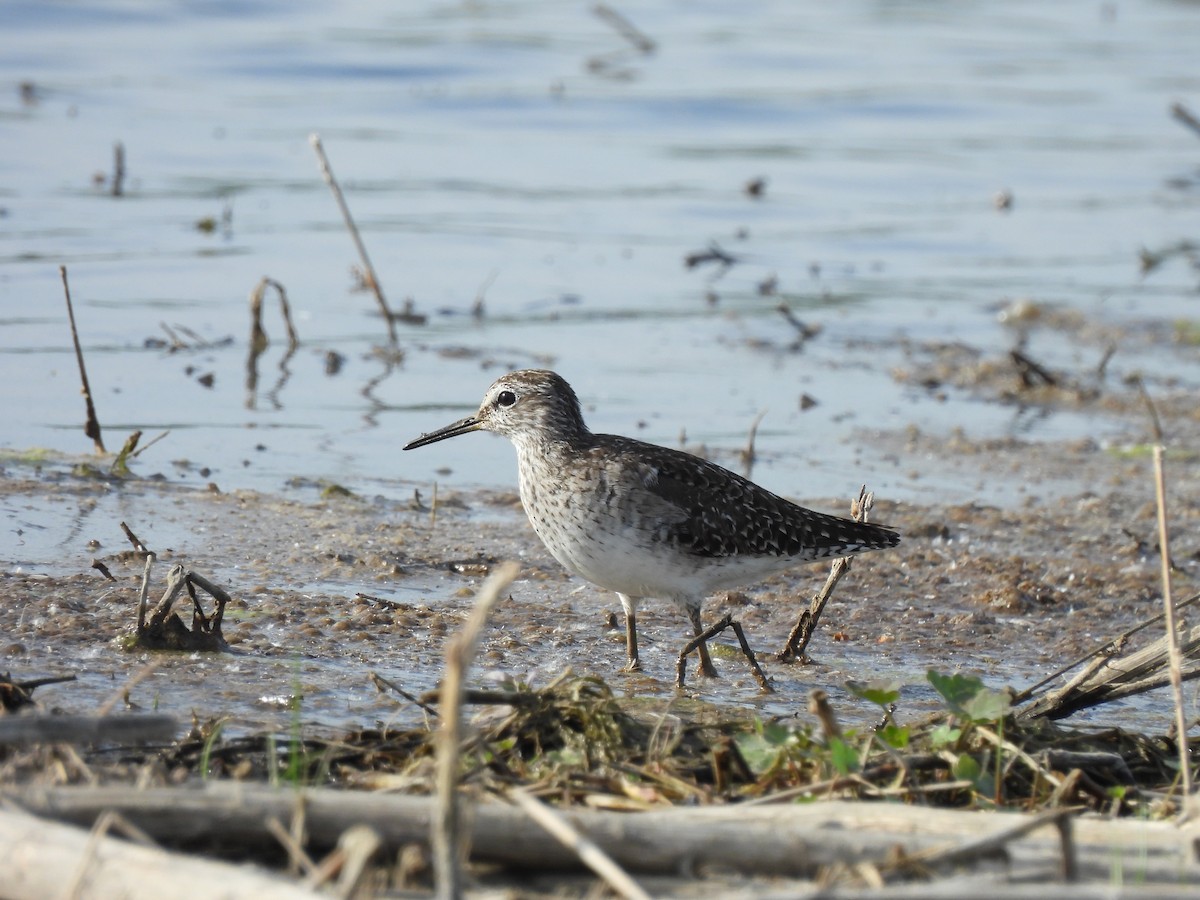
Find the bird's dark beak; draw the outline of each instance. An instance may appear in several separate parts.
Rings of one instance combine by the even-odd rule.
[[[444,427],[423,435],[405,445],[402,450],[409,450],[478,430],[483,427],[481,422],[476,415],[472,415]]]

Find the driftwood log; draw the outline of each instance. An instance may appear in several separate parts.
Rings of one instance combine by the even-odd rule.
[[[1011,880],[1058,881],[1066,877],[1108,886],[1117,869],[1129,883],[1178,887],[1179,893],[1152,896],[1196,896],[1200,880],[1195,826],[1183,828],[1164,822],[1075,818],[1059,830],[1048,819],[1014,813],[967,812],[878,803],[821,802],[799,805],[674,808],[633,814],[579,809],[561,810],[562,816],[625,869],[643,875],[679,876],[712,873],[809,878],[826,871],[866,866],[889,872],[913,864],[921,871],[960,871],[983,865],[999,885]],[[318,789],[278,789],[238,783],[214,783],[203,787],[132,790],[127,787],[9,789],[0,796],[38,815],[89,827],[106,811],[112,811],[159,842],[176,847],[197,847],[207,852],[276,852],[278,846],[265,823],[272,818],[283,823],[301,815],[310,853],[332,850],[343,831],[366,824],[378,833],[387,854],[408,845],[428,843],[434,804],[432,798]],[[470,817],[470,859],[522,871],[579,869],[577,857],[550,838],[518,808],[487,799],[474,805]]]
[[[103,716],[42,715],[7,716],[0,719],[0,746],[36,743],[63,743],[84,744],[106,742],[124,745],[152,741],[170,742],[179,733],[179,722],[172,716],[161,714],[129,715],[122,714]]]
[[[167,896],[180,900],[206,900],[221,897],[253,897],[257,900],[289,900],[314,897],[313,893],[282,877],[245,865],[235,865],[139,845],[48,821],[17,811],[0,809],[0,894],[8,900],[39,900],[50,897],[120,897],[129,900],[154,900]]]

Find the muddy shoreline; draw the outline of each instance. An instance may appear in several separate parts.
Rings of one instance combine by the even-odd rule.
[[[53,708],[86,711],[150,661],[152,655],[120,649],[131,625],[143,565],[124,543],[118,522],[125,521],[159,557],[157,591],[168,566],[179,562],[215,580],[233,595],[225,634],[234,652],[215,656],[164,654],[155,673],[130,692],[127,703],[226,716],[248,730],[285,726],[301,693],[303,717],[316,728],[349,728],[374,720],[415,720],[419,710],[398,710],[366,684],[372,669],[419,692],[435,685],[446,635],[460,624],[482,577],[501,559],[518,560],[523,574],[494,614],[480,663],[484,679],[550,680],[565,668],[606,678],[620,694],[671,699],[674,655],[686,636],[685,619],[667,603],[646,604],[644,674],[620,674],[623,647],[615,597],[566,574],[538,543],[512,492],[440,493],[434,515],[429,486],[397,484],[390,496],[365,497],[313,484],[278,495],[183,487],[148,478],[112,479],[62,459],[7,463],[0,487],[9,510],[58,508],[66,536],[29,534],[31,553],[2,574],[0,625],[6,667],[33,676],[76,673],[78,683],[46,689],[40,699]],[[996,686],[1023,687],[1159,609],[1160,587],[1150,457],[1141,447],[1105,448],[1086,440],[1051,446],[1012,439],[974,443],[960,435],[943,441],[912,431],[870,436],[889,447],[899,465],[973,474],[1012,501],[1004,506],[979,503],[923,506],[879,497],[872,519],[899,528],[905,540],[897,550],[861,557],[836,592],[812,647],[815,666],[784,665],[770,658],[827,572],[824,565],[807,565],[706,603],[706,622],[732,611],[764,658],[778,693],[759,697],[746,667],[731,653],[719,652],[720,679],[692,682],[697,696],[775,716],[796,715],[809,688],[820,687],[842,702],[846,678],[893,677],[912,687],[900,706],[916,714],[930,698],[923,674],[931,667],[980,675]],[[1178,599],[1195,588],[1197,471],[1190,453],[1168,451],[1168,485]],[[1167,728],[1167,697],[1151,695],[1101,715],[1127,727]],[[1190,447],[1197,424],[1181,398],[1158,405],[1177,446]],[[812,507],[845,513],[849,499],[806,498]],[[93,557],[107,565],[114,582],[89,568]]]

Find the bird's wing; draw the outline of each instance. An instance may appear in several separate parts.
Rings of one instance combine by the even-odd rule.
[[[637,460],[630,468],[638,473],[642,490],[659,501],[655,510],[657,538],[703,557],[756,556],[785,556],[811,560],[896,545],[900,539],[894,531],[878,525],[860,523],[800,507],[742,477],[695,456],[667,448],[654,447],[654,453],[646,453],[638,441]]]

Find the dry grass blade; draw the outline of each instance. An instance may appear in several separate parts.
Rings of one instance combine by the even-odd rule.
[[[573,852],[614,891],[621,896],[635,900],[649,900],[650,895],[599,847],[576,829],[565,819],[550,808],[522,789],[512,789],[505,795],[522,809],[533,820],[562,844]]]
[[[1189,813],[1186,801],[1191,795],[1192,779],[1187,734],[1188,725],[1182,687],[1182,664],[1176,618],[1176,611],[1171,592],[1171,569],[1162,444],[1156,444],[1153,449],[1155,484],[1164,610],[1169,658],[1169,671],[1174,701],[1177,733],[1176,737],[1180,762],[1181,789],[1185,802],[1183,806],[1185,818]]]
[[[462,630],[451,639],[446,651],[447,661],[441,689],[441,726],[438,735],[437,770],[437,809],[433,820],[431,840],[438,897],[447,900],[462,896],[462,878],[460,850],[461,827],[459,813],[458,781],[462,735],[461,710],[463,689],[468,666],[475,656],[482,631],[491,609],[518,574],[519,566],[514,562],[507,562],[495,569],[482,585],[471,614]]]

